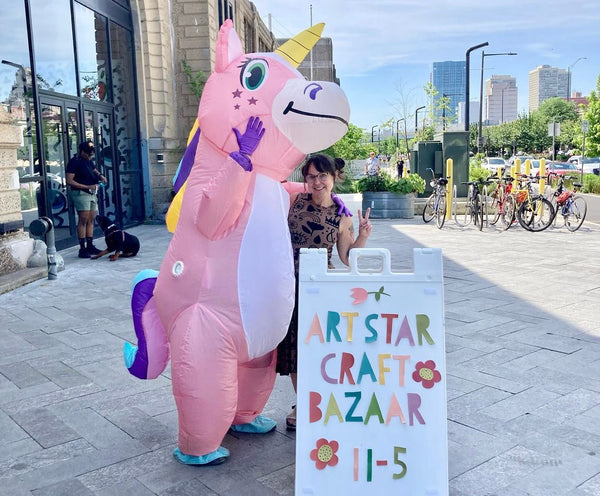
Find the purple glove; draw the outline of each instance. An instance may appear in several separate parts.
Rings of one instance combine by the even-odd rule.
[[[262,122],[259,117],[250,117],[244,134],[242,135],[236,128],[232,128],[236,136],[239,148],[239,152],[234,152],[230,153],[230,156],[247,171],[252,171],[252,164],[249,157],[257,148],[265,132]]]
[[[334,203],[339,207],[337,214],[340,215],[344,215],[348,217],[352,217],[352,213],[350,211],[345,205],[341,199],[335,194],[331,192],[331,198]]]

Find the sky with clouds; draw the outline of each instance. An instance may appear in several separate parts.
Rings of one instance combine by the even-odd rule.
[[[600,69],[600,11],[595,0],[499,0],[492,2],[472,0],[325,0],[312,2],[301,0],[252,0],[266,25],[270,25],[275,37],[290,37],[309,26],[312,14],[312,23],[325,22],[324,36],[332,38],[334,59],[338,76],[350,102],[352,113],[351,122],[366,129],[390,119],[401,117],[399,110],[401,100],[407,100],[409,108],[416,108],[427,103],[423,87],[428,82],[434,61],[464,60],[468,48],[487,41],[486,53],[517,52],[517,56],[485,56],[484,79],[501,74],[516,77],[519,90],[519,112],[528,110],[528,73],[539,65],[548,64],[565,70],[571,65],[573,91],[579,91],[586,95],[596,88]],[[479,100],[481,65],[481,49],[470,53],[470,100]]]

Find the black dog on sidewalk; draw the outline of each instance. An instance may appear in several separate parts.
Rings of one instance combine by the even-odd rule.
[[[139,238],[120,229],[107,217],[98,214],[95,219],[97,223],[104,233],[105,241],[107,248],[99,253],[91,257],[93,260],[99,258],[111,252],[115,252],[109,256],[110,261],[116,261],[120,256],[127,257],[133,257],[138,253],[140,246]]]

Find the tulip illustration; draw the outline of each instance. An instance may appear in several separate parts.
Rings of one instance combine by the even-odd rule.
[[[391,296],[384,292],[384,286],[381,286],[378,291],[369,292],[365,289],[361,288],[351,288],[351,298],[355,299],[351,304],[356,305],[361,304],[367,300],[369,294],[373,294],[376,301],[379,301],[382,295]]]

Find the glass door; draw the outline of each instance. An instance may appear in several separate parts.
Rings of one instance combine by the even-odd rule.
[[[116,192],[118,191],[118,178],[115,170],[113,113],[111,108],[99,108],[88,104],[84,104],[84,138],[94,142],[96,150],[95,158],[97,169],[107,178],[107,184],[99,189],[98,196],[98,209],[100,214],[110,218],[110,219],[120,224],[121,220],[119,215],[120,209],[118,205],[119,198]]]
[[[143,202],[144,198],[137,149],[130,139],[124,126],[118,124],[123,118],[118,115],[119,110],[113,110],[113,106],[100,103],[85,102],[83,106],[85,139],[92,140],[95,144],[97,166],[107,179],[108,183],[105,187],[99,191],[99,210],[101,214],[107,216],[119,226],[126,227],[136,224],[143,220]]]
[[[57,245],[61,240],[69,238],[76,234],[76,223],[75,214],[68,197],[65,171],[69,158],[77,152],[78,132],[78,115],[77,106],[60,100],[43,97],[40,99],[42,127],[42,150],[44,162],[44,180],[47,197],[47,204],[39,209],[53,220]],[[43,204],[38,198],[38,205]]]

